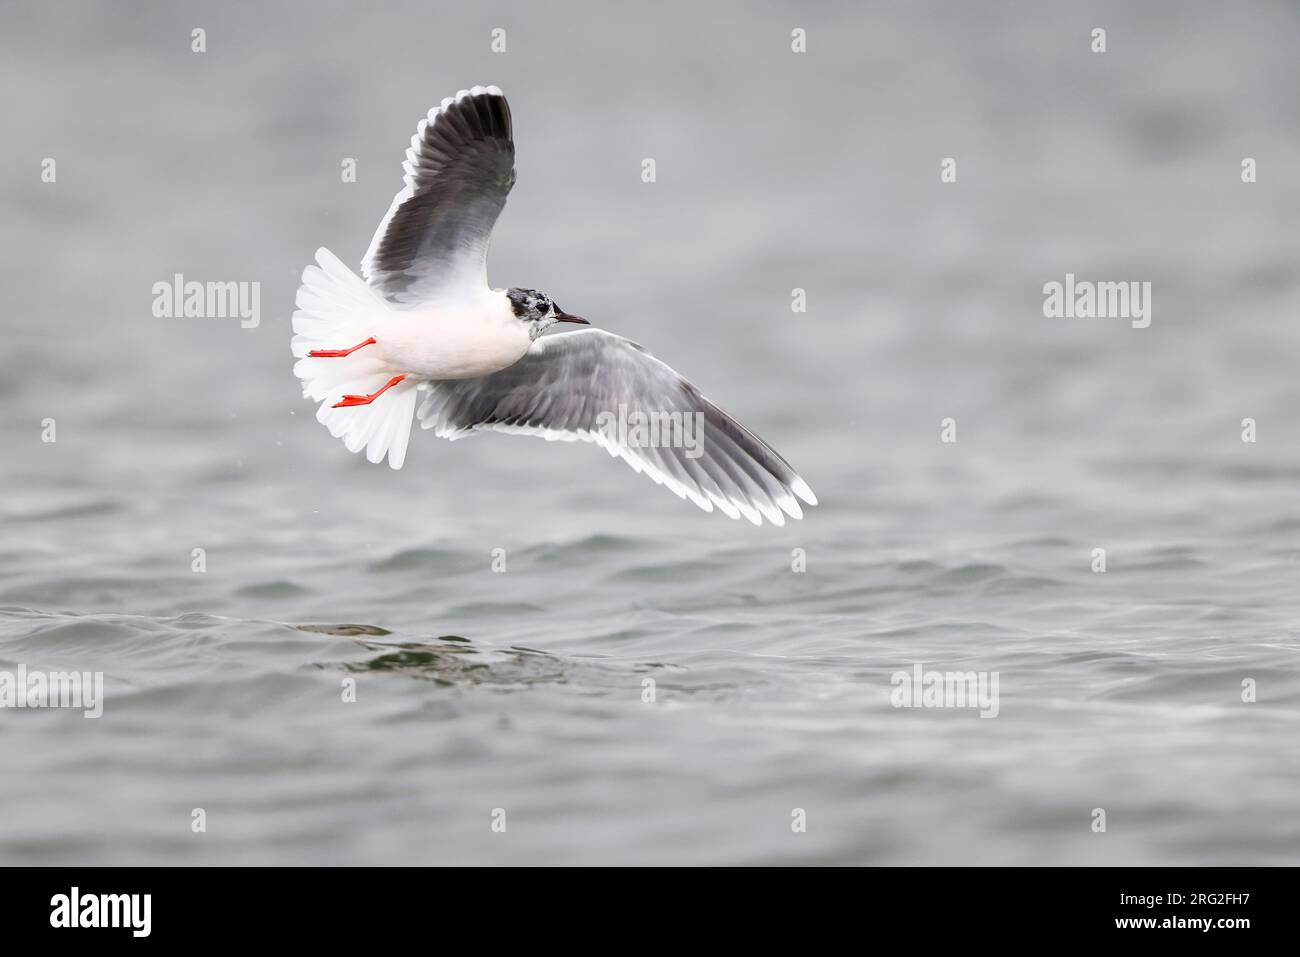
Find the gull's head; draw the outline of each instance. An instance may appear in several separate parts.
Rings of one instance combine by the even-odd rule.
[[[506,293],[515,317],[528,325],[530,338],[534,340],[549,327],[559,322],[567,322],[581,324],[589,324],[587,320],[567,313],[545,294],[533,289],[511,288]]]

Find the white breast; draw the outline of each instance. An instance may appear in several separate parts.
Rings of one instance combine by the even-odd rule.
[[[441,307],[424,306],[413,310],[394,310],[374,334],[386,362],[399,371],[426,379],[461,379],[483,376],[507,367],[522,358],[531,344],[527,324],[514,316],[504,293],[493,291],[475,302]]]

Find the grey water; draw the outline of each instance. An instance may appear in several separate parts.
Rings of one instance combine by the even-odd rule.
[[[3,337],[0,341],[0,670],[103,671],[104,713],[0,708],[0,864],[1286,864],[1300,857],[1300,122],[1300,8],[1288,3],[1085,3],[599,4],[14,2],[0,12]],[[321,244],[355,266],[400,182],[402,152],[424,112],[463,86],[503,87],[514,110],[519,179],[494,237],[491,282],[540,288],[599,326],[639,341],[787,456],[822,500],[801,522],[759,528],[700,512],[592,447],[492,434],[450,444],[418,430],[400,473],[352,456],[317,424],[291,373],[289,318],[300,273]],[[1044,316],[1043,285],[1077,278],[1152,283],[1151,323]],[[155,317],[153,285],[186,280],[260,283],[260,321]],[[998,673],[999,709],[893,707],[894,674],[925,670]]]

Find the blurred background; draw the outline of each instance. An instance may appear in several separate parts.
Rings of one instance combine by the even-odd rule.
[[[1296,729],[1300,713],[1300,383],[1300,233],[1300,8],[1286,2],[693,4],[307,3],[7,3],[0,17],[3,351],[0,478],[0,669],[103,670],[105,714],[0,710],[0,861],[7,863],[808,863],[965,864],[1294,863],[1300,847]],[[321,244],[356,266],[400,182],[403,151],[425,111],[461,88],[503,87],[514,111],[518,180],[493,242],[491,283],[540,288],[598,325],[641,342],[789,458],[823,502],[781,530],[702,514],[595,449],[491,434],[451,445],[417,430],[403,471],[368,465],[327,435],[291,373],[289,316],[301,272]],[[890,675],[915,664],[1000,673],[1000,715],[890,707]],[[1078,278],[1153,283],[1152,323],[1043,317],[1043,284]],[[154,283],[260,282],[261,322],[153,316]],[[940,443],[940,420],[952,417],[958,442]],[[957,160],[957,182],[939,181],[943,158]],[[1257,161],[1258,183],[1242,183],[1243,158]]]

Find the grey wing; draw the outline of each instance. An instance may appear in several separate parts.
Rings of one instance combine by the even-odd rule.
[[[507,100],[497,87],[475,87],[447,99],[420,122],[403,166],[405,183],[376,232],[362,264],[362,274],[372,288],[394,302],[409,304],[435,301],[486,286],[486,259],[491,233],[515,179],[511,116]]]
[[[743,515],[756,525],[765,517],[776,525],[784,524],[784,515],[803,517],[798,499],[815,506],[814,493],[783,457],[703,396],[693,385],[632,341],[598,329],[540,337],[521,361],[492,375],[473,379],[433,381],[417,414],[424,428],[433,428],[438,435],[452,440],[484,430],[535,435],[550,440],[593,442],[707,512],[717,508],[734,519]]]

